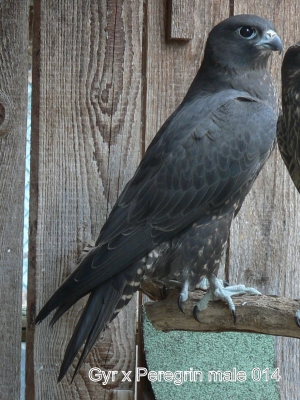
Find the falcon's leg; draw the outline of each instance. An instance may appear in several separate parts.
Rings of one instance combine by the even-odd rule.
[[[189,285],[188,281],[186,281],[183,286],[180,294],[178,298],[178,306],[180,310],[184,313],[185,313],[182,305],[188,298],[188,293]],[[206,291],[209,289],[210,285],[209,280],[205,277],[204,276],[196,286],[197,289],[200,289]],[[223,287],[229,286],[229,284],[225,281],[216,278]]]
[[[236,322],[236,315],[235,306],[230,296],[244,294],[262,294],[254,288],[249,287],[245,287],[245,285],[237,285],[224,287],[220,280],[213,275],[209,280],[210,286],[207,292],[201,300],[197,304],[194,308],[193,313],[195,319],[200,322],[197,316],[197,313],[207,308],[209,301],[221,300],[227,303],[233,315],[234,323]]]
[[[188,297],[188,288],[189,286],[188,281],[185,281],[184,285],[183,286],[180,294],[178,298],[178,306],[180,310],[184,313],[184,311],[182,305],[183,302],[187,301]]]
[[[196,288],[202,290],[206,291],[208,290],[210,285],[209,281],[207,277],[203,277],[200,281],[196,286]],[[228,282],[217,278],[218,281],[225,287],[229,286],[229,284]]]

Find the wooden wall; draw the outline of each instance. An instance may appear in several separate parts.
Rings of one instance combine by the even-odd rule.
[[[24,198],[26,121],[27,105],[28,31],[28,1],[10,0],[12,1],[0,1],[0,306],[0,358],[1,362],[0,375],[0,398],[7,399],[20,399],[21,328],[22,301],[21,294],[22,289],[23,241],[23,210]]]
[[[230,245],[230,263],[229,278],[232,283],[243,280],[256,287],[264,294],[277,294],[292,298],[300,298],[300,270],[299,266],[300,252],[300,198],[283,164],[277,148],[256,182],[241,211],[233,224]],[[256,13],[273,21],[283,41],[285,49],[300,39],[300,27],[299,23],[300,5],[298,1],[282,1],[252,0],[250,1],[235,1],[235,13]],[[275,348],[277,364],[280,370],[281,378],[279,385],[281,399],[299,399],[300,383],[300,371],[298,367],[300,362],[300,347],[298,339],[282,338],[275,338]],[[272,72],[278,92],[280,92],[280,67],[283,56],[273,55],[272,66]]]
[[[147,0],[34,0],[31,189],[27,349],[27,400],[42,399],[134,399],[135,384],[117,382],[105,389],[87,378],[91,366],[100,366],[110,370],[134,370],[136,364],[135,351],[139,301],[136,297],[113,323],[93,350],[72,385],[69,384],[73,369],[59,385],[56,381],[63,353],[84,303],[84,298],[50,330],[46,322],[36,328],[33,323],[37,311],[73,268],[77,257],[86,243],[96,238],[121,189],[134,172],[143,152],[165,119],[181,101],[199,66],[206,37],[212,26],[232,14],[254,13],[273,20],[286,48],[300,38],[298,0],[278,0],[271,2],[264,0]],[[2,322],[0,357],[10,368],[1,368],[0,382],[2,398],[19,399],[19,386],[14,377],[19,376],[21,322],[22,237],[27,71],[28,1],[0,0],[0,298],[1,304],[0,317]],[[276,150],[256,183],[232,228],[229,251],[230,268],[226,273],[231,283],[242,282],[255,286],[267,293],[299,298],[299,198]],[[299,391],[299,345],[297,340],[278,338],[276,342],[277,361],[283,375],[279,387],[282,399],[297,398]],[[279,92],[280,88],[279,72],[281,57],[273,55],[272,71]],[[169,26],[167,6],[173,7],[173,13],[169,13]]]
[[[28,302],[30,328],[28,332],[27,371],[27,398],[48,399],[98,399],[107,396],[101,385],[91,382],[87,374],[91,366],[100,366],[109,370],[134,370],[135,362],[136,300],[133,301],[105,333],[100,345],[95,347],[73,385],[69,385],[73,368],[60,385],[56,383],[59,366],[67,344],[85,300],[78,303],[67,316],[59,321],[50,332],[47,322],[34,329],[33,322],[35,313],[71,271],[78,256],[86,243],[96,238],[121,189],[134,172],[141,155],[142,139],[141,133],[143,4],[139,0],[127,1],[112,0],[108,1],[69,1],[43,0],[35,2],[34,32],[41,32],[33,41],[32,141],[32,169],[30,223],[31,231],[29,255],[29,263],[36,266],[29,275]],[[132,398],[133,385],[118,381],[110,389],[111,398],[118,399]]]

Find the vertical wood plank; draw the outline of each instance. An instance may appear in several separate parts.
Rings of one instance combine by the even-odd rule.
[[[263,293],[282,295],[291,298],[300,298],[299,286],[300,278],[299,260],[300,256],[299,234],[300,228],[300,198],[284,166],[279,153],[276,149],[254,185],[232,227],[230,242],[229,279],[232,284],[239,282],[256,287]],[[300,10],[300,6],[298,2],[291,0],[281,0],[274,2],[251,0],[234,0],[234,14],[249,13],[256,14],[269,19],[274,23],[277,30],[283,40],[285,49],[299,40],[300,32],[298,17]],[[300,374],[298,366],[300,362],[299,341],[295,339],[281,338],[275,338],[275,345],[277,362],[282,378],[279,384],[282,399],[295,399],[299,397],[300,385]],[[283,56],[272,55],[272,73],[278,93],[280,93],[280,69]]]
[[[168,0],[168,22],[167,27],[168,39],[190,40],[194,38],[194,33],[195,17],[199,17],[195,12],[195,0],[186,1],[184,0]]]
[[[0,357],[2,365],[0,371],[1,399],[20,399],[21,326],[21,317],[22,313],[21,300],[22,292],[23,238],[24,192],[26,124],[27,102],[27,83],[28,9],[28,1],[13,0],[9,2],[0,0],[0,305],[0,319],[1,323],[0,344]]]
[[[76,304],[50,331],[46,322],[35,328],[33,322],[35,313],[73,269],[75,260],[86,243],[96,238],[121,189],[134,172],[141,155],[142,28],[143,24],[143,3],[137,0],[128,1],[112,0],[102,1],[62,0],[36,0],[34,4],[35,18],[33,50],[33,78],[32,151],[31,214],[30,225],[31,231],[29,255],[31,267],[28,306],[30,310],[29,320],[27,364],[27,399],[133,399],[133,383],[121,383],[121,372],[116,381],[105,388],[100,384],[89,381],[88,370],[94,366],[109,370],[125,371],[134,370],[135,358],[136,300],[132,300],[130,304],[110,326],[91,353],[72,385],[68,384],[74,368],[60,384],[56,383],[62,356],[86,299]]]

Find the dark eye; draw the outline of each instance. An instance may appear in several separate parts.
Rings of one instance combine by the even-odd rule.
[[[243,38],[250,39],[254,38],[257,34],[257,32],[255,28],[248,26],[244,26],[239,28],[238,27],[237,33],[238,31],[239,35],[243,37]]]

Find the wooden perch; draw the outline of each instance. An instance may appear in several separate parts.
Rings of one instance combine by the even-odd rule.
[[[189,294],[189,300],[183,304],[185,314],[180,311],[177,304],[178,291],[172,289],[166,299],[158,302],[149,302],[145,304],[146,314],[156,329],[164,331],[180,330],[206,332],[236,331],[260,333],[281,336],[300,338],[300,328],[296,325],[294,317],[297,309],[300,308],[300,300],[290,299],[282,297],[270,295],[246,295],[233,297],[236,308],[237,320],[235,325],[232,316],[226,304],[220,301],[211,301],[207,309],[198,314],[199,324],[193,317],[193,309],[195,305],[203,296],[203,292],[198,291]]]

